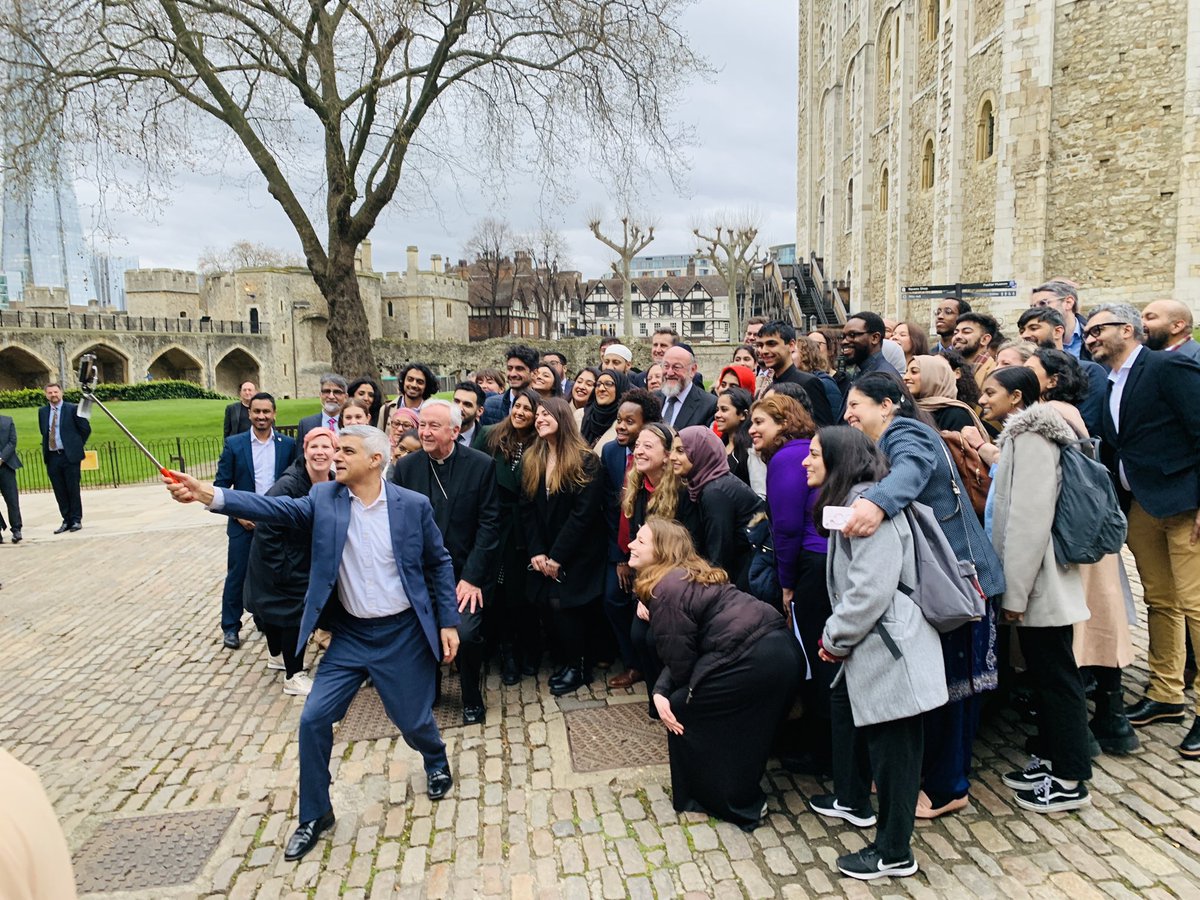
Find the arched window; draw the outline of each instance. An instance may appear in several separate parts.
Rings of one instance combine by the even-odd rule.
[[[935,161],[934,146],[932,137],[928,137],[925,142],[922,158],[921,169],[921,189],[926,190],[932,188],[934,183]]]
[[[941,5],[940,0],[926,0],[926,13],[925,32],[929,40],[936,40],[939,34],[941,11]]]
[[[825,216],[826,208],[825,197],[822,196],[819,204],[818,227],[818,235],[817,252],[819,257],[824,257],[826,214]]]
[[[993,105],[991,99],[987,98],[981,104],[977,123],[976,146],[976,161],[982,161],[990,158],[994,155],[995,137],[995,117]]]
[[[878,206],[881,211],[887,211],[889,207],[890,181],[888,168],[886,166],[881,170],[879,190],[879,201]]]
[[[852,178],[847,182],[846,205],[846,231],[850,231],[853,226],[854,198],[854,183]]]
[[[889,35],[885,41],[882,60],[883,78],[883,86],[885,91],[890,91],[893,63],[893,44],[889,28]]]

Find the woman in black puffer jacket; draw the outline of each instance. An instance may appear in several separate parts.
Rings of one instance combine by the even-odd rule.
[[[750,830],[760,823],[766,804],[760,784],[776,729],[791,703],[799,681],[801,661],[796,644],[778,611],[730,585],[726,573],[698,557],[686,528],[674,521],[652,516],[640,530],[630,546],[630,565],[636,570],[635,593],[650,609],[650,620],[663,669],[652,689],[654,703],[668,732],[673,800],[676,811],[703,811]]]

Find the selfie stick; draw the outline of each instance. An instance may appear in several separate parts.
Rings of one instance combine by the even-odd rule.
[[[95,354],[84,354],[80,359],[78,377],[83,395],[76,414],[81,418],[90,419],[92,404],[99,406],[121,431],[154,465],[162,475],[177,483],[178,479],[165,467],[157,459],[142,443],[94,394],[94,389],[99,377],[99,372],[95,364]]]

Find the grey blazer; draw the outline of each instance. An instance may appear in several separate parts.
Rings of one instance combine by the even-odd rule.
[[[856,727],[912,717],[944,705],[949,700],[940,637],[910,597],[899,590],[899,582],[915,583],[915,560],[911,533],[906,517],[899,515],[884,521],[874,534],[865,538],[847,538],[839,533],[831,533],[826,565],[832,612],[825,625],[821,643],[830,654],[847,655],[838,678],[844,677]],[[879,627],[885,630],[899,656],[889,646]],[[844,505],[849,505],[856,496],[854,491]]]

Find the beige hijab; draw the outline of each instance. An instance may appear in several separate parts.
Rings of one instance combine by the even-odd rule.
[[[957,398],[957,383],[949,363],[941,356],[919,355],[913,357],[912,363],[918,365],[921,381],[921,396],[916,398],[918,406],[932,415],[936,410],[951,407],[962,408],[970,413],[975,427],[986,437],[987,433],[974,408]]]

